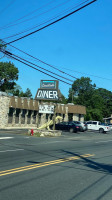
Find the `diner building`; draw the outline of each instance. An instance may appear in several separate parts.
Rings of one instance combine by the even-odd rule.
[[[44,113],[39,113],[39,105],[54,105],[55,107],[55,114],[56,116],[60,116],[62,117],[62,121],[72,121],[70,120],[79,121],[84,121],[84,115],[86,114],[86,110],[85,106],[79,105],[69,104],[65,104],[49,102],[40,101],[36,99],[32,99],[24,97],[10,96],[3,92],[0,92],[0,127],[1,129],[14,128],[35,128],[41,126],[47,122],[53,119],[54,114]]]

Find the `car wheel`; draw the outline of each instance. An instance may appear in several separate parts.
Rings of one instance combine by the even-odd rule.
[[[103,127],[102,129],[101,127],[99,130],[100,133],[103,133],[104,131]]]
[[[75,132],[74,131],[73,127],[72,129],[71,127],[69,131],[71,132],[69,133],[71,133]]]

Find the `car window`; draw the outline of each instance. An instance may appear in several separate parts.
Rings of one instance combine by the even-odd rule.
[[[93,122],[94,125],[97,125],[97,122]]]
[[[92,124],[92,122],[88,122],[85,124]]]
[[[68,122],[69,125],[73,125],[75,123],[73,122]]]
[[[80,124],[81,123],[77,121],[76,124]]]

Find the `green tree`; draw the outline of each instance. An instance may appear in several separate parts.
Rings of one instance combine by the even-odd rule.
[[[74,82],[72,86],[69,91],[68,102],[72,102],[72,100],[74,104],[78,104],[86,106],[87,112],[86,117],[85,115],[85,120],[98,120],[102,121],[103,117],[109,117],[112,112],[112,92],[102,88],[97,89],[95,84],[92,84],[92,82],[89,77],[81,77],[81,78],[75,81]]]
[[[81,78],[76,80],[72,85],[71,91],[70,89],[69,91],[69,95],[68,102],[71,102],[69,101],[73,102],[71,101],[72,99],[75,104],[80,104],[86,106],[90,106],[90,99],[93,94],[95,90],[96,85],[94,84],[92,84],[92,82],[89,77],[81,77]]]
[[[0,80],[5,79],[5,82],[1,85],[0,86],[0,90],[3,91],[10,90],[14,88],[14,85],[16,85],[15,81],[18,80],[18,72],[19,74],[18,68],[15,67],[13,63],[9,62],[0,62]]]
[[[22,89],[19,85],[16,84],[14,87],[15,88],[9,91],[7,92],[9,92],[15,96],[22,97],[27,97],[31,98],[32,96],[32,94],[29,88],[28,87],[24,93]]]
[[[31,98],[32,96],[32,94],[29,88],[27,88],[25,92],[21,92],[20,95],[20,97],[27,97]]]
[[[102,96],[103,101],[102,112],[104,117],[109,117],[112,113],[112,92],[102,88],[100,88],[96,90],[96,92],[101,98]]]

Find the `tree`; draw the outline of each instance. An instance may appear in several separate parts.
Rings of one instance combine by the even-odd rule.
[[[9,90],[13,89],[16,84],[15,81],[18,80],[18,72],[19,74],[18,68],[15,67],[13,63],[9,62],[0,62],[0,80],[6,79],[5,80],[5,82],[4,83],[0,85],[0,90],[3,91]]]
[[[102,110],[103,116],[106,117],[110,116],[112,113],[112,92],[102,88],[100,88],[96,90],[96,92],[101,98],[102,96],[103,101],[103,105]]]
[[[24,93],[22,89],[19,85],[16,84],[14,87],[15,88],[9,91],[9,92],[15,96],[22,97],[27,97],[31,98],[32,96],[32,94],[29,88],[28,87]]]
[[[72,85],[72,89],[70,90],[69,91],[69,97],[68,101],[72,99],[75,104],[80,104],[85,106],[89,106],[90,104],[90,99],[93,94],[95,90],[96,85],[91,83],[92,82],[89,77],[81,77],[81,78],[76,80]]]
[[[3,53],[6,48],[6,46],[4,42],[2,42],[4,41],[0,39],[0,59],[4,57],[5,56],[4,53]]]
[[[32,94],[29,88],[27,88],[25,92],[21,92],[20,95],[20,97],[27,97],[31,98],[32,96]]]
[[[82,77],[74,82],[71,89],[70,87],[69,93],[68,102],[72,102],[72,100],[74,104],[78,104],[86,106],[87,112],[86,117],[85,115],[85,120],[98,120],[102,121],[103,119],[103,117],[107,117],[111,115],[109,114],[112,114],[112,92],[102,88],[96,89],[96,85],[91,83],[93,82],[87,77]]]

